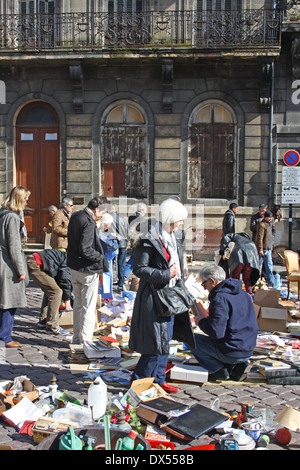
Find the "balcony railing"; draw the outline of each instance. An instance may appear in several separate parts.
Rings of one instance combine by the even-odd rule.
[[[119,13],[115,14],[101,13],[77,13],[21,15],[16,14],[6,15],[0,15],[0,51],[79,50],[144,49],[171,48],[186,48],[190,49],[219,47],[223,48],[243,46],[276,46],[280,43],[281,15],[279,11],[259,9],[261,10],[215,11],[153,12]]]

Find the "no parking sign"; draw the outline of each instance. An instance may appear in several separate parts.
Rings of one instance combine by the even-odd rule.
[[[295,150],[290,150],[286,152],[283,158],[284,162],[287,166],[297,166],[300,161],[300,154]]]

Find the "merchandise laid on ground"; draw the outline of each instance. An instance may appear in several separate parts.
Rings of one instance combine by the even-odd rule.
[[[275,413],[271,405],[257,408],[253,401],[238,397],[232,410],[222,409],[222,396],[216,393],[206,405],[178,394],[169,394],[149,377],[131,382],[131,376],[140,355],[128,349],[130,322],[136,291],[128,289],[117,295],[110,302],[104,302],[98,297],[93,341],[74,346],[70,341],[68,363],[64,372],[81,378],[86,388],[86,395],[81,397],[59,386],[55,376],[44,386],[37,386],[28,374],[15,376],[13,380],[7,379],[1,373],[0,388],[0,425],[32,440],[33,448],[40,450],[174,450],[248,450],[269,449],[273,442],[287,449],[300,428],[300,409],[286,404]],[[226,385],[237,389],[245,385],[250,388],[264,383],[269,387],[300,385],[300,302],[292,290],[287,300],[287,289],[282,285],[280,289],[268,288],[261,283],[255,287],[254,303],[259,329],[256,348],[243,377],[240,382],[226,381]],[[208,380],[208,372],[202,368],[184,344],[172,340],[167,371],[167,381],[177,386],[197,386],[205,391],[212,385]],[[186,286],[196,299],[208,306],[207,293],[196,276],[190,274],[186,281]],[[73,318],[70,312],[61,312],[60,325],[72,333]],[[195,331],[201,333],[194,320],[195,312],[193,308],[189,314]],[[216,381],[213,385],[221,390],[225,381]],[[202,436],[201,446],[194,444]],[[9,447],[0,442],[0,449]]]

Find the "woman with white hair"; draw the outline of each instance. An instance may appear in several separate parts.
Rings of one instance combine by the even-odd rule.
[[[132,380],[150,377],[154,377],[154,382],[159,384],[167,393],[176,393],[179,389],[166,383],[165,373],[169,352],[169,341],[173,338],[190,344],[190,340],[194,345],[194,337],[188,312],[168,317],[160,317],[155,305],[150,283],[156,286],[173,286],[182,276],[182,251],[180,242],[175,236],[174,232],[182,226],[188,214],[186,208],[179,202],[169,198],[160,205],[156,216],[157,222],[141,239],[140,245],[135,248],[133,264],[133,272],[140,280],[139,287],[134,305],[131,324],[129,345],[130,349],[139,352],[141,356],[132,376]]]
[[[109,272],[104,272],[102,275],[101,286],[101,290],[100,292],[103,299],[107,299],[111,300],[113,297],[113,260],[118,254],[119,243],[118,239],[118,235],[109,232],[109,228],[113,222],[113,217],[108,213],[104,213],[102,217],[98,223],[99,231],[98,231],[100,240],[104,253],[109,265]]]

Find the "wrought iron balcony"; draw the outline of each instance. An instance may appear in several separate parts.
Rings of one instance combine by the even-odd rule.
[[[27,52],[34,51],[115,50],[148,50],[164,48],[169,49],[196,49],[264,46],[269,47],[279,45],[282,19],[279,11],[260,9],[259,10],[195,11],[142,12],[109,14],[105,13],[64,13],[60,14],[0,15],[0,53],[7,51]]]

